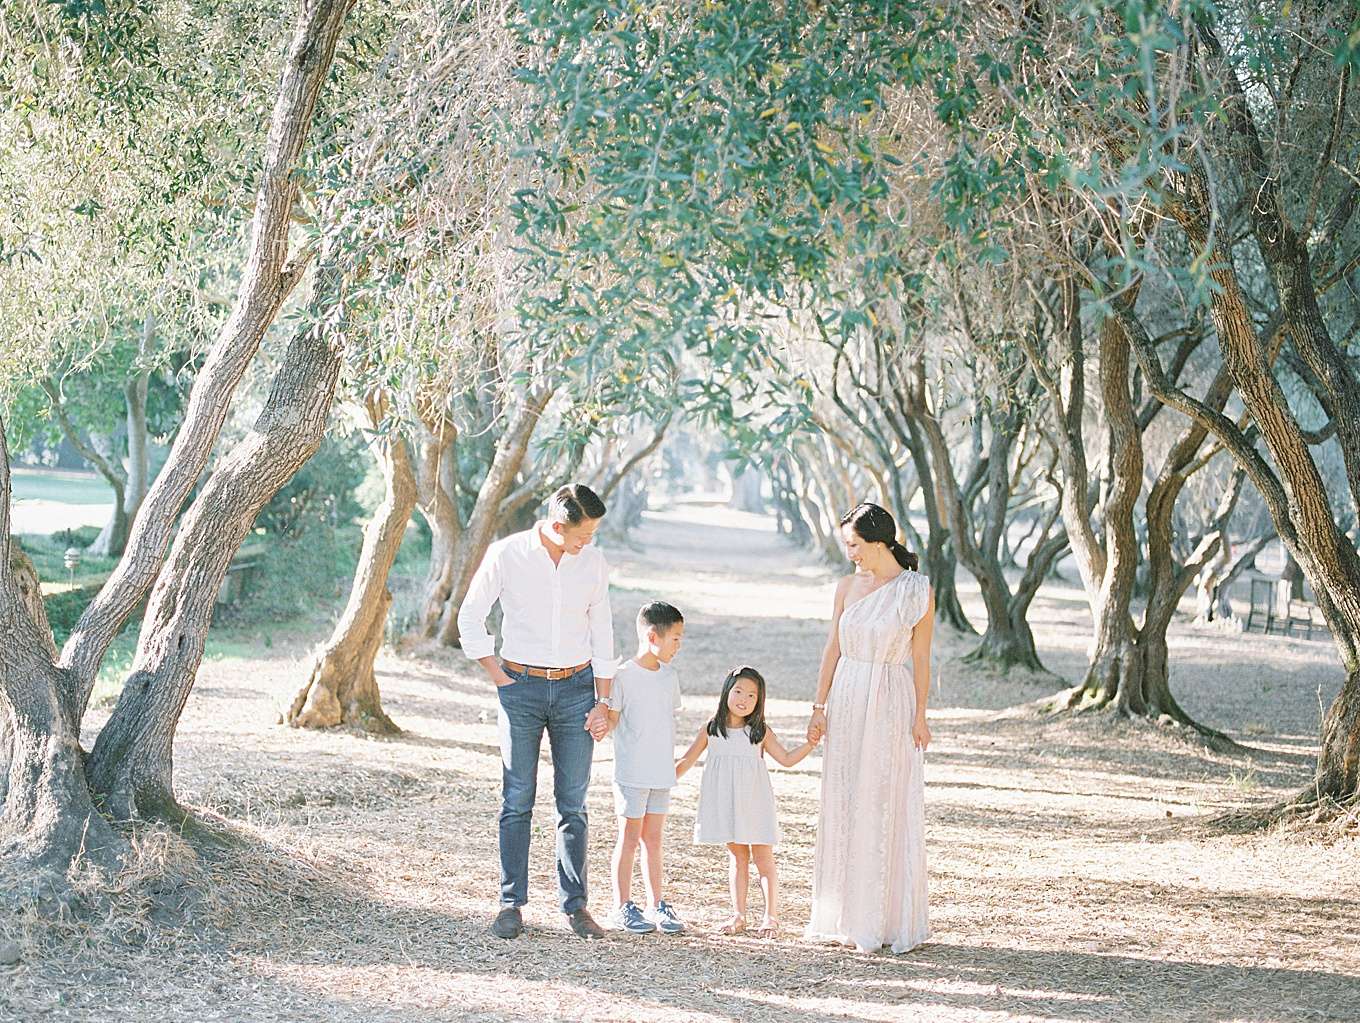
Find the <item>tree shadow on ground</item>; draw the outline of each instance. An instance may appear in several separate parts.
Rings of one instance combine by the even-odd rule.
[[[522,984],[527,1005],[535,1005],[549,987],[561,1006],[596,1004],[602,1018],[644,1018],[656,1008],[686,1011],[721,1020],[766,1020],[796,1023],[831,1020],[975,1019],[996,1012],[1038,1019],[1261,1021],[1281,1019],[1280,1006],[1297,1008],[1296,1018],[1342,1019],[1360,997],[1360,979],[1318,971],[1197,962],[1056,949],[928,943],[909,955],[869,954],[788,940],[764,941],[697,934],[678,939],[617,937],[587,946],[563,931],[535,928],[519,942],[501,942],[487,934],[487,920],[372,901],[354,902],[353,926],[319,941],[326,953],[270,949],[270,959],[296,966],[325,967],[338,955],[347,968],[365,975],[408,966],[421,970],[423,993],[404,1002],[405,1019],[494,1018],[544,1018],[533,1009],[505,1016],[504,988]],[[463,985],[467,978],[500,978],[496,997],[477,1007],[479,984]],[[402,933],[427,935],[431,941],[404,944],[401,958],[393,958],[391,940]],[[662,957],[670,960],[663,976],[680,979],[671,987],[658,974]],[[443,982],[450,982],[449,1001],[436,1005]],[[365,1004],[363,998],[340,1001],[351,1008]]]
[[[249,927],[217,936],[221,944],[190,940],[154,951],[185,967],[169,980],[159,971],[68,963],[62,980],[18,973],[0,1004],[15,1009],[17,1019],[90,1020],[107,1018],[109,1004],[138,1005],[141,1020],[182,1018],[192,1005],[195,1020],[369,1021],[643,1019],[665,1012],[706,1020],[794,1023],[834,1020],[977,1020],[996,1013],[1036,1020],[1177,1020],[1195,1023],[1348,1018],[1360,997],[1360,978],[1322,971],[1187,960],[1059,948],[1007,947],[1001,932],[995,944],[929,942],[908,955],[871,954],[784,938],[771,941],[695,932],[676,939],[619,937],[587,945],[559,926],[533,925],[523,939],[506,943],[489,935],[487,917],[387,901],[356,883],[338,883],[312,874],[289,882],[286,868],[248,898]],[[1228,896],[1225,908],[1244,917],[1347,912],[1345,900]],[[1203,894],[1173,886],[1146,885],[1116,893],[1123,898],[1157,897],[1172,914],[1194,906]],[[1108,900],[1115,893],[1092,890],[1091,898]],[[263,850],[264,858],[277,863],[277,851]]]

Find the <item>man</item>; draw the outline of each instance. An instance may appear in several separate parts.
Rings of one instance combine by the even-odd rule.
[[[491,928],[498,937],[514,939],[524,931],[520,909],[527,901],[529,843],[541,740],[546,729],[552,755],[557,819],[556,859],[561,907],[577,936],[600,939],[605,935],[586,908],[587,795],[594,745],[608,730],[608,700],[615,666],[606,559],[591,543],[607,508],[587,486],[576,484],[560,488],[549,501],[547,520],[492,544],[476,573],[457,617],[464,652],[479,663],[497,689],[503,772],[503,801],[499,821],[501,872],[500,910]],[[502,643],[499,660],[486,626],[487,615],[498,600],[503,612]]]

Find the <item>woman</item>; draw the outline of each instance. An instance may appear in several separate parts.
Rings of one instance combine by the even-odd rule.
[[[865,502],[841,519],[842,540],[857,572],[839,582],[808,735],[810,742],[825,735],[822,798],[815,857],[812,913],[806,936],[874,951],[887,944],[895,953],[907,952],[927,939],[927,884],[923,826],[923,753],[931,738],[925,717],[935,599],[926,578],[916,572],[918,560],[897,541],[895,521],[885,509]]]

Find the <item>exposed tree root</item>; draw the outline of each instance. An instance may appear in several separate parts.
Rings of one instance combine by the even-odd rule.
[[[1226,734],[1196,721],[1187,714],[1173,700],[1170,707],[1154,707],[1141,712],[1133,708],[1130,703],[1104,691],[1093,691],[1087,685],[1078,685],[1036,701],[1028,706],[1045,716],[1058,716],[1066,714],[1086,716],[1090,715],[1147,724],[1196,742],[1216,752],[1239,755],[1250,752],[1249,748],[1238,743]]]

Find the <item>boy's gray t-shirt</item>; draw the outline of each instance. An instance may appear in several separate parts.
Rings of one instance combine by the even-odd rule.
[[[611,701],[620,716],[614,735],[615,770],[614,777],[616,784],[644,788],[670,788],[676,784],[675,761],[676,710],[682,705],[678,674],[670,665],[663,664],[655,672],[646,669],[630,659],[616,671],[611,691]]]

